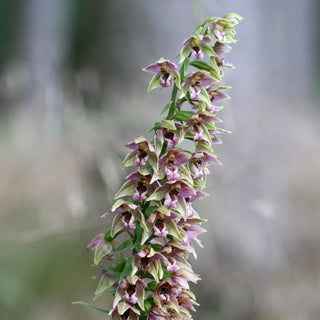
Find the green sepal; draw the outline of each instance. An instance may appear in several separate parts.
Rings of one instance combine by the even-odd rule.
[[[217,64],[217,62],[215,58],[216,57],[211,57],[210,60],[210,64],[212,68],[212,72],[211,73],[212,75],[216,80],[220,82],[221,80],[221,75],[220,70]]]
[[[198,104],[199,110],[202,111],[202,112],[206,110],[206,103],[204,101],[200,100]]]
[[[161,125],[164,129],[165,128],[172,130],[176,130],[176,128],[175,124],[173,120],[168,120],[164,119],[163,121],[162,119]]]
[[[130,181],[127,181],[122,185],[120,189],[114,197],[114,201],[115,200],[122,197],[128,196],[132,196],[134,192],[135,188],[135,187],[132,181],[128,180]]]
[[[112,245],[109,243],[111,242],[106,242],[101,245],[99,246],[100,245],[95,246],[94,253],[94,264],[97,265],[98,265],[101,260],[106,256],[112,254]]]
[[[208,130],[212,131],[216,130],[216,127],[214,122],[209,122],[211,123],[208,123],[204,126],[206,126]]]
[[[162,200],[165,196],[165,195],[167,192],[167,190],[159,190],[159,187],[154,193],[149,196],[146,200],[149,201],[153,200],[154,201],[158,201]]]
[[[207,91],[204,87],[201,87],[200,92],[201,99],[200,97],[200,99],[210,106],[211,106],[211,101],[209,95]]]
[[[213,156],[217,156],[214,153],[213,148],[212,150],[211,144],[210,144],[207,142],[203,140],[202,141],[198,141],[196,144],[196,151],[199,152],[204,152],[209,154]]]
[[[181,51],[180,53],[180,57],[179,64],[183,62],[190,54],[192,52],[192,48],[189,46],[184,46]]]
[[[207,24],[210,24],[214,21],[219,19],[219,17],[210,17],[206,19],[203,23],[204,24],[199,25],[203,27],[204,27],[206,23]]]
[[[161,86],[160,83],[161,82],[160,78],[160,74],[155,74],[152,78],[149,84],[147,91],[149,92],[154,89]]]
[[[241,16],[235,13],[229,13],[223,16],[224,19],[233,18],[237,19],[239,22],[243,20],[244,18]]]
[[[122,169],[129,166],[133,166],[134,164],[134,163],[136,156],[136,152],[132,151],[133,152],[128,153],[123,161],[122,165],[121,165],[120,169]]]
[[[193,180],[190,174],[190,170],[187,168],[185,167],[187,166],[182,165],[180,168],[180,179],[184,181],[187,181],[189,186],[193,187]]]
[[[203,53],[208,56],[213,57],[217,57],[217,55],[213,49],[212,46],[211,46],[208,44],[202,44],[201,47]]]
[[[88,303],[81,301],[75,301],[71,303],[74,304],[81,304],[88,307],[103,313],[107,314],[110,312],[107,310],[105,310],[94,306]]]
[[[115,285],[118,281],[118,275],[117,277],[110,275],[105,275],[101,277],[97,288],[95,292],[95,295],[98,295],[104,292],[110,288],[111,287]]]

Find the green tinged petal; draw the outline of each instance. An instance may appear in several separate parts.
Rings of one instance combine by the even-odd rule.
[[[159,75],[158,73],[154,75],[151,80],[148,87],[147,91],[149,92],[154,89],[161,86],[160,81],[161,83],[160,77],[160,73]]]
[[[129,166],[133,166],[134,164],[134,162],[136,157],[136,153],[135,151],[128,153],[124,160],[120,168],[122,169]]]
[[[220,82],[222,80],[221,77],[221,73],[219,67],[218,67],[216,59],[213,57],[211,57],[210,60],[210,64],[212,68],[211,74],[216,80]]]
[[[130,181],[127,181],[123,184],[118,192],[114,197],[114,199],[119,199],[117,198],[128,196],[132,196],[134,192],[135,188],[135,187],[132,181],[128,180]]]
[[[163,128],[166,128],[172,130],[176,130],[176,128],[175,124],[173,120],[169,120],[163,119],[161,123]]]
[[[104,292],[114,285],[118,282],[118,277],[111,275],[105,275],[101,277],[97,288],[94,294],[97,295],[98,295]]]
[[[110,253],[112,252],[112,245],[109,243],[104,243],[100,245],[96,245],[94,255],[94,264],[96,265],[100,264],[99,263],[102,259],[104,257]]]
[[[192,49],[191,46],[183,46],[183,47],[180,53],[180,57],[179,64],[183,62],[191,53]]]
[[[212,47],[208,44],[202,44],[201,46],[202,52],[206,55],[212,57],[210,56],[217,57],[217,55],[214,51]]]

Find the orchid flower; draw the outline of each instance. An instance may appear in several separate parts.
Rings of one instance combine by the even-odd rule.
[[[168,60],[161,58],[155,63],[150,65],[143,69],[143,71],[147,71],[155,73],[155,74],[150,82],[148,89],[148,91],[150,91],[155,88],[160,87],[170,87],[172,83],[172,80],[174,80],[177,86],[180,87],[180,78],[178,70],[178,67],[173,63]]]

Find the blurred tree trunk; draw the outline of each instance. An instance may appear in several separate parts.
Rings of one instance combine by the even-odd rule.
[[[33,114],[43,125],[44,143],[50,148],[56,149],[59,144],[62,104],[63,106],[62,73],[62,66],[64,62],[66,54],[66,42],[68,26],[67,22],[69,0],[29,0],[26,4],[26,17],[25,22],[26,36],[25,43],[31,79],[29,95],[29,99]]]

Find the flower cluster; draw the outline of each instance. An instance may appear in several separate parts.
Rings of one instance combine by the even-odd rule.
[[[209,164],[221,164],[212,148],[212,144],[221,143],[218,134],[229,132],[216,126],[221,121],[216,114],[223,108],[216,104],[230,97],[223,92],[229,88],[221,84],[224,67],[233,67],[225,61],[224,54],[230,50],[229,43],[234,43],[235,27],[242,19],[239,15],[231,13],[221,18],[209,18],[201,25],[195,29],[195,33],[184,42],[180,54],[180,71],[176,64],[163,58],[143,69],[154,74],[148,89],[173,87],[171,100],[160,114],[168,111],[167,117],[154,125],[154,138],[150,140],[144,137],[138,138],[124,146],[130,150],[121,167],[133,167],[134,171],[127,176],[126,180],[115,197],[115,204],[103,216],[114,215],[112,226],[105,234],[98,234],[88,246],[94,251],[94,263],[103,269],[98,275],[100,280],[96,293],[98,297],[111,292],[115,298],[112,308],[108,313],[110,318],[114,320],[144,319],[155,320],[182,320],[193,319],[189,311],[195,311],[195,295],[190,291],[189,282],[196,282],[200,279],[187,260],[190,254],[196,257],[194,243],[202,244],[197,237],[206,230],[200,226],[204,221],[193,208],[193,202],[208,195],[204,191]],[[194,141],[194,150],[183,150],[185,139]],[[128,239],[119,244],[118,238],[125,231]],[[108,260],[116,261],[111,268],[106,265]],[[126,259],[123,250],[130,250],[130,254]]]

